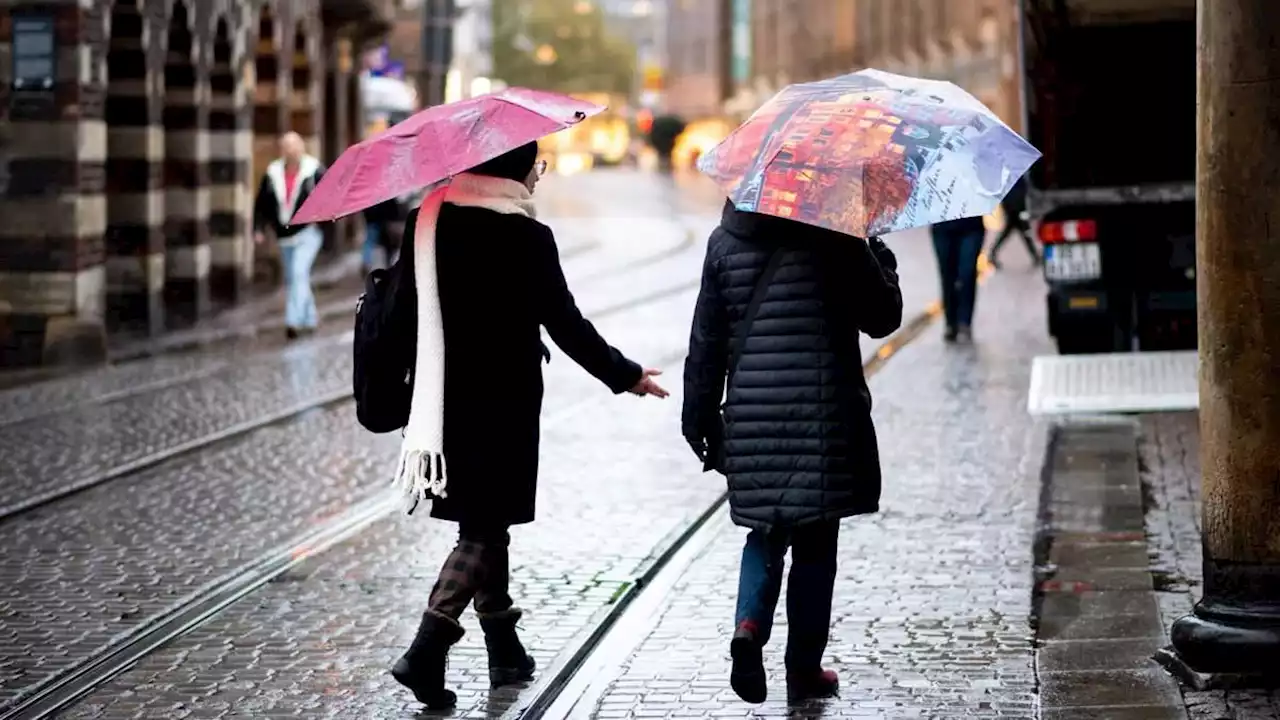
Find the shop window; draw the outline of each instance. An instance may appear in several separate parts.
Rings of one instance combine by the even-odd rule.
[[[52,92],[54,88],[56,65],[56,50],[54,17],[49,13],[24,13],[14,15],[12,22],[12,52],[13,90],[20,93],[31,92],[45,93]]]

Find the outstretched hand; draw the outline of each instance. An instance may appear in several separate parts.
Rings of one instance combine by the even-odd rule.
[[[653,396],[663,400],[669,396],[669,392],[656,382],[653,378],[662,374],[662,370],[652,369],[645,369],[640,380],[628,391],[637,396]]]

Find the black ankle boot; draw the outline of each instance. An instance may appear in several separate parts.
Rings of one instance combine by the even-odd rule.
[[[535,668],[535,663],[523,646],[516,632],[516,624],[522,616],[522,611],[516,608],[502,612],[480,615],[480,623],[484,633],[488,657],[489,674],[492,687],[498,687],[532,680]]]
[[[448,650],[463,637],[463,629],[459,624],[446,617],[426,612],[410,648],[393,666],[391,673],[398,682],[411,690],[417,699],[432,710],[446,709],[454,706],[457,699],[455,693],[445,688],[445,674]]]

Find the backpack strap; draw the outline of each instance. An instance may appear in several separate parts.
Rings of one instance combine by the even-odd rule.
[[[756,283],[753,292],[732,342],[730,361],[728,368],[728,376],[730,383],[742,356],[753,323],[767,292],[768,287],[781,264],[784,253],[782,247],[774,250]]]

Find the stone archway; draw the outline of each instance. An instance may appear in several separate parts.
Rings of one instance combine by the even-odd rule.
[[[163,118],[165,143],[165,287],[166,315],[171,325],[188,323],[205,315],[209,308],[209,218],[207,106],[204,96],[206,89],[197,65],[196,52],[197,42],[191,9],[186,0],[175,0],[168,24]]]
[[[145,9],[139,0],[116,0],[111,10],[107,66],[108,79],[104,112],[107,131],[107,229],[104,241],[107,262],[106,325],[113,330],[141,331],[149,335],[159,332],[164,326],[162,291],[165,276],[164,193],[162,186],[164,155],[164,141],[159,100],[155,91],[157,69],[149,60],[148,41],[155,42],[148,31]]]
[[[223,18],[217,21],[213,37],[209,75],[209,115],[208,119],[210,200],[209,230],[210,238],[210,294],[215,302],[235,302],[251,280],[253,245],[250,238],[251,172],[253,135],[242,81],[241,58],[229,23]]]

